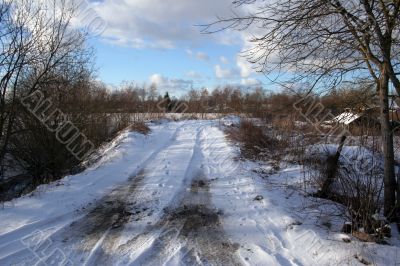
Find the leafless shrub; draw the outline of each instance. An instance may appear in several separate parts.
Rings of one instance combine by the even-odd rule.
[[[290,117],[287,116],[283,117],[276,117],[273,119],[271,125],[272,123],[273,128],[289,135],[294,135],[290,133],[294,133],[292,132],[296,131],[295,120]]]
[[[115,119],[115,124],[113,130],[117,132],[125,128],[129,125],[131,121],[130,114],[128,113],[118,113],[113,116],[116,116],[112,119]]]
[[[21,133],[12,135],[10,139],[9,152],[13,159],[15,164],[21,169],[33,176],[33,183],[35,186],[43,183],[47,183],[53,181],[62,176],[68,173],[71,168],[79,163],[77,160],[56,137],[54,133],[49,131],[46,126],[29,114],[21,110],[15,122],[16,129],[18,129]]]
[[[286,142],[266,133],[266,131],[263,127],[255,125],[253,122],[246,120],[242,120],[238,128],[234,127],[227,128],[225,131],[229,139],[240,144],[242,157],[243,156],[248,159],[255,160],[280,159],[282,149],[286,146]]]
[[[375,167],[369,167],[367,171],[362,171],[359,166],[358,162],[349,158],[351,160],[345,160],[342,156],[337,165],[334,180],[329,190],[324,197],[339,203],[346,207],[346,216],[351,222],[351,231],[360,234],[360,232],[370,235],[369,239],[379,242],[391,234],[387,231],[386,221],[379,217],[383,209],[383,168],[378,160],[375,156],[364,149],[360,149],[354,157],[370,157],[368,163],[373,164]],[[309,169],[310,173],[309,177],[312,184],[318,189],[322,188],[331,170],[331,163],[335,155],[327,151],[317,156],[314,154],[309,156],[308,160],[303,161]]]
[[[188,118],[188,120],[198,120],[199,118],[197,114],[191,114]]]
[[[148,125],[144,122],[136,122],[129,126],[129,130],[132,131],[137,132],[141,134],[148,135],[151,131],[151,130]]]

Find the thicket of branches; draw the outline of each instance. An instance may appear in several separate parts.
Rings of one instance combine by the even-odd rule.
[[[378,105],[381,110],[381,126],[385,160],[385,214],[391,218],[396,205],[396,180],[394,176],[393,137],[388,115],[388,103],[389,83],[400,92],[397,78],[399,65],[398,16],[400,1],[286,1],[274,3],[254,0],[235,1],[236,5],[256,5],[248,15],[224,20],[209,26],[207,30],[235,27],[241,29],[257,26],[262,33],[252,39],[255,47],[246,52],[250,61],[259,66],[259,70],[268,73],[278,70],[292,73],[293,79],[280,83],[285,90],[280,93],[268,93],[262,88],[245,89],[241,87],[225,86],[211,90],[205,89],[192,90],[179,98],[159,92],[155,84],[139,86],[133,82],[125,82],[118,88],[110,88],[95,80],[92,68],[92,52],[86,45],[86,34],[69,26],[75,10],[63,0],[49,1],[46,6],[27,0],[0,0],[0,139],[0,188],[10,169],[29,174],[35,184],[51,181],[73,171],[77,171],[82,160],[76,158],[48,128],[49,123],[54,127],[65,122],[56,116],[43,123],[21,104],[21,100],[39,90],[54,107],[60,109],[77,128],[97,147],[109,140],[120,130],[132,123],[132,114],[174,112],[199,113],[242,113],[278,125],[287,131],[296,121],[305,120],[293,106],[305,94],[311,94],[314,88],[327,92],[324,96],[312,95],[335,115],[349,107],[361,109]]]
[[[400,72],[400,0],[387,1],[377,0],[295,0],[274,1],[252,0],[237,0],[233,3],[242,7],[245,13],[234,14],[231,18],[222,19],[206,27],[204,32],[213,32],[231,28],[242,30],[246,29],[254,33],[250,41],[255,45],[245,53],[250,61],[255,64],[260,72],[271,73],[278,71],[289,73],[290,79],[281,81],[281,85],[294,90],[300,87],[305,88],[309,92],[315,89],[324,90],[332,89],[345,81],[349,82],[368,81],[375,86],[379,98],[382,147],[385,163],[384,213],[390,219],[395,219],[395,213],[400,201],[400,182],[397,182],[397,193],[394,167],[393,134],[389,116],[389,83],[393,86],[397,95],[400,95],[400,81],[398,76]]]

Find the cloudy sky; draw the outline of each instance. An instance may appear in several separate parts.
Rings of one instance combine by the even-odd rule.
[[[99,78],[108,84],[117,85],[124,81],[129,81],[133,80],[140,84],[145,83],[156,83],[161,91],[169,90],[173,94],[180,95],[192,87],[197,88],[204,86],[210,88],[220,85],[229,84],[252,86],[266,82],[265,77],[255,72],[242,56],[240,52],[248,46],[247,41],[249,34],[245,32],[226,31],[215,34],[202,34],[200,25],[215,21],[218,17],[229,17],[233,12],[243,12],[232,6],[232,0],[93,0],[81,4],[80,8],[81,12],[78,17],[79,23],[88,26],[92,33],[90,40],[96,51],[96,60]]]

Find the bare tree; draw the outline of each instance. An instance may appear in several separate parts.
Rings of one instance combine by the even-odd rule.
[[[202,88],[201,92],[200,93],[200,100],[201,116],[202,120],[204,118],[204,114],[209,111],[209,90],[208,92],[207,88]]]
[[[189,112],[198,113],[200,112],[201,105],[200,98],[200,92],[196,90],[192,89],[188,92],[187,98],[189,110]]]
[[[59,78],[57,73],[66,72],[71,74],[80,72],[79,70],[86,71],[85,66],[88,59],[84,45],[85,35],[80,31],[72,29],[70,22],[74,14],[74,8],[64,0],[43,1],[15,0],[0,0],[0,44],[1,48],[0,55],[0,155],[1,175],[4,171],[3,164],[10,138],[13,133],[13,128],[17,111],[18,99],[27,95]],[[77,71],[65,71],[73,69]]]
[[[251,41],[254,45],[245,52],[250,62],[254,63],[258,71],[270,74],[274,71],[289,72],[293,78],[281,83],[285,87],[294,88],[301,84],[310,90],[317,89],[322,90],[332,88],[345,81],[370,80],[375,84],[380,98],[382,148],[385,162],[384,185],[384,213],[389,218],[393,218],[396,204],[396,184],[394,166],[393,137],[389,117],[388,94],[390,82],[400,96],[400,83],[398,78],[400,65],[399,59],[400,47],[399,35],[400,31],[400,1],[366,0],[298,0],[269,1],[255,0],[235,0],[234,4],[242,7],[241,12],[230,18],[220,20],[205,27],[204,32],[214,32],[230,28],[252,32]],[[400,204],[400,182],[398,182],[397,193],[397,204]]]
[[[149,105],[148,111],[151,112],[158,111],[155,109],[157,97],[158,96],[157,89],[157,85],[154,83],[152,83],[149,88],[148,98],[147,101],[148,101],[150,106]]]

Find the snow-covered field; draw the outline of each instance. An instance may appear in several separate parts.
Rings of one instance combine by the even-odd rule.
[[[219,126],[236,121],[197,120],[151,124],[152,133],[148,136],[130,132],[124,133],[102,151],[104,155],[101,160],[81,174],[66,177],[58,182],[40,187],[31,194],[5,204],[0,211],[0,265],[216,265],[363,265],[361,261],[379,265],[400,265],[400,240],[396,230],[388,246],[360,242],[339,232],[343,221],[338,214],[338,206],[330,202],[305,197],[300,188],[304,173],[302,167],[297,165],[284,165],[278,172],[266,163],[238,161],[239,149],[228,142]],[[343,238],[351,238],[351,243],[344,243]]]

